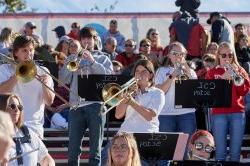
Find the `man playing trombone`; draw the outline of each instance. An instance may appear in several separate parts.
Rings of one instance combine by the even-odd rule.
[[[81,147],[82,139],[87,128],[89,128],[90,152],[89,165],[100,165],[100,154],[103,138],[104,130],[104,126],[106,118],[100,114],[100,101],[79,101],[78,92],[78,80],[81,75],[96,74],[112,74],[113,70],[112,64],[108,57],[103,53],[99,51],[94,50],[97,39],[97,32],[93,28],[85,27],[80,30],[80,40],[83,50],[81,56],[75,55],[71,55],[67,58],[63,67],[60,74],[64,83],[70,84],[70,88],[73,93],[70,93],[70,101],[71,105],[79,104],[78,109],[72,109],[69,113],[69,130],[68,165],[73,166],[79,165],[79,157],[81,153]],[[72,59],[74,60],[72,64]]]
[[[44,138],[43,137],[44,109],[45,105],[51,105],[54,99],[55,95],[50,89],[54,89],[53,88],[53,81],[50,75],[41,70],[37,65],[32,69],[28,66],[25,67],[16,72],[15,71],[19,64],[31,61],[33,60],[35,45],[34,39],[28,36],[21,35],[15,38],[13,45],[13,55],[14,61],[6,60],[11,64],[4,64],[0,66],[0,93],[15,93],[20,97],[23,102],[24,110],[24,120],[27,126],[31,129],[36,133],[37,133],[40,138]],[[32,79],[34,78],[30,75],[22,76],[23,73],[30,73],[33,69],[36,79]],[[47,69],[43,67],[43,69],[47,71]]]

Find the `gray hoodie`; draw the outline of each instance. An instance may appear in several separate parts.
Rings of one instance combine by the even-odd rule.
[[[69,71],[67,68],[67,63],[71,60],[77,58],[77,55],[69,55],[67,59],[65,61],[64,65],[59,72],[60,77],[61,81],[65,83],[66,84],[70,84],[70,90],[72,91],[70,94],[70,102],[73,106],[77,104],[79,104],[79,99],[77,95],[78,93],[78,75],[82,74],[86,75],[87,74],[101,74],[108,75],[113,73],[113,67],[112,63],[108,57],[102,52],[100,51],[93,51],[92,54],[95,60],[93,64],[88,64],[90,63],[85,61],[87,60],[80,60],[80,65],[81,71],[78,70],[74,72]],[[82,106],[94,103],[96,103],[97,102],[89,101],[84,101],[84,99],[80,101],[80,105]]]

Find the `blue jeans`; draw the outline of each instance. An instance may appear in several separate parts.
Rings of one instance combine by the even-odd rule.
[[[245,125],[245,113],[232,113],[228,114],[219,114],[213,115],[212,122],[212,129],[215,141],[216,151],[216,160],[225,161],[227,156],[227,135],[229,131],[230,139],[230,146],[229,144],[230,153],[229,151],[230,157],[230,161],[239,161],[240,159],[241,148],[243,137]]]
[[[100,104],[96,103],[94,104],[93,104],[81,107],[76,110],[71,110],[69,113],[69,134],[68,161],[68,165],[73,166],[78,166],[79,164],[79,157],[81,153],[81,149],[82,139],[87,128],[89,128],[89,144],[90,150],[89,165],[94,166],[99,166],[101,162],[100,163],[101,155],[101,149],[103,140],[104,132],[104,127],[106,119],[106,117],[100,115]]]
[[[190,113],[179,115],[161,115],[159,116],[159,120],[160,124],[159,129],[160,132],[181,132],[189,134],[190,137],[194,132],[195,132],[197,127],[196,124],[196,120],[195,113],[193,112],[191,113]]]

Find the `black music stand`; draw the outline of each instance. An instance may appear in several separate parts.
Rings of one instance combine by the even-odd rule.
[[[175,108],[200,108],[204,111],[205,115],[206,123],[206,129],[209,130],[210,128],[209,117],[209,113],[208,109],[211,108],[218,108],[229,107],[231,106],[232,94],[232,83],[227,80],[222,80],[216,79],[218,80],[180,80],[182,81],[177,80],[175,83]]]
[[[187,142],[188,138],[188,134],[180,133],[158,132],[160,133],[134,133],[140,155],[142,160],[145,161],[151,165],[156,165],[157,160],[183,160],[184,155]]]

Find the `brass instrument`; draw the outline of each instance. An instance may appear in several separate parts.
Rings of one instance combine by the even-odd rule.
[[[67,86],[58,79],[48,72],[47,70],[40,66],[35,64],[32,60],[19,63],[18,63],[13,59],[5,55],[0,53],[5,59],[5,62],[16,65],[16,69],[15,74],[16,72],[17,79],[24,83],[26,83],[32,81],[33,79],[37,79],[40,82],[47,88],[53,92],[56,96],[66,104],[67,104],[72,107],[76,107],[80,104],[78,102],[77,106],[71,106],[69,102],[63,98],[63,97],[48,86],[41,81],[38,74],[37,73],[37,67],[44,73],[49,75],[56,81],[68,91],[73,93]],[[79,95],[78,97],[80,99],[81,99]],[[82,100],[78,100],[79,102]]]
[[[102,103],[101,110],[101,114],[104,115],[110,111],[112,109],[121,103],[124,100],[121,98],[121,94],[125,92],[128,92],[129,88],[133,85],[136,84],[137,81],[134,77],[127,82],[121,86],[119,84],[113,83],[109,83],[104,86],[102,90],[102,95],[104,102]],[[110,106],[108,109],[106,105]],[[133,93],[132,91],[131,94]]]
[[[236,72],[233,67],[229,62],[226,66],[227,71],[228,71],[231,76],[233,81],[236,86],[240,86],[244,84],[244,77],[240,75],[237,73]]]
[[[78,61],[76,57],[75,59],[71,60],[67,63],[67,66],[66,66],[69,71],[73,72],[79,69],[80,65],[79,59]]]
[[[177,62],[176,62],[174,66],[175,70],[176,69],[178,73],[178,80],[188,80],[189,78],[187,74],[185,74],[184,69],[184,67],[181,63]]]

